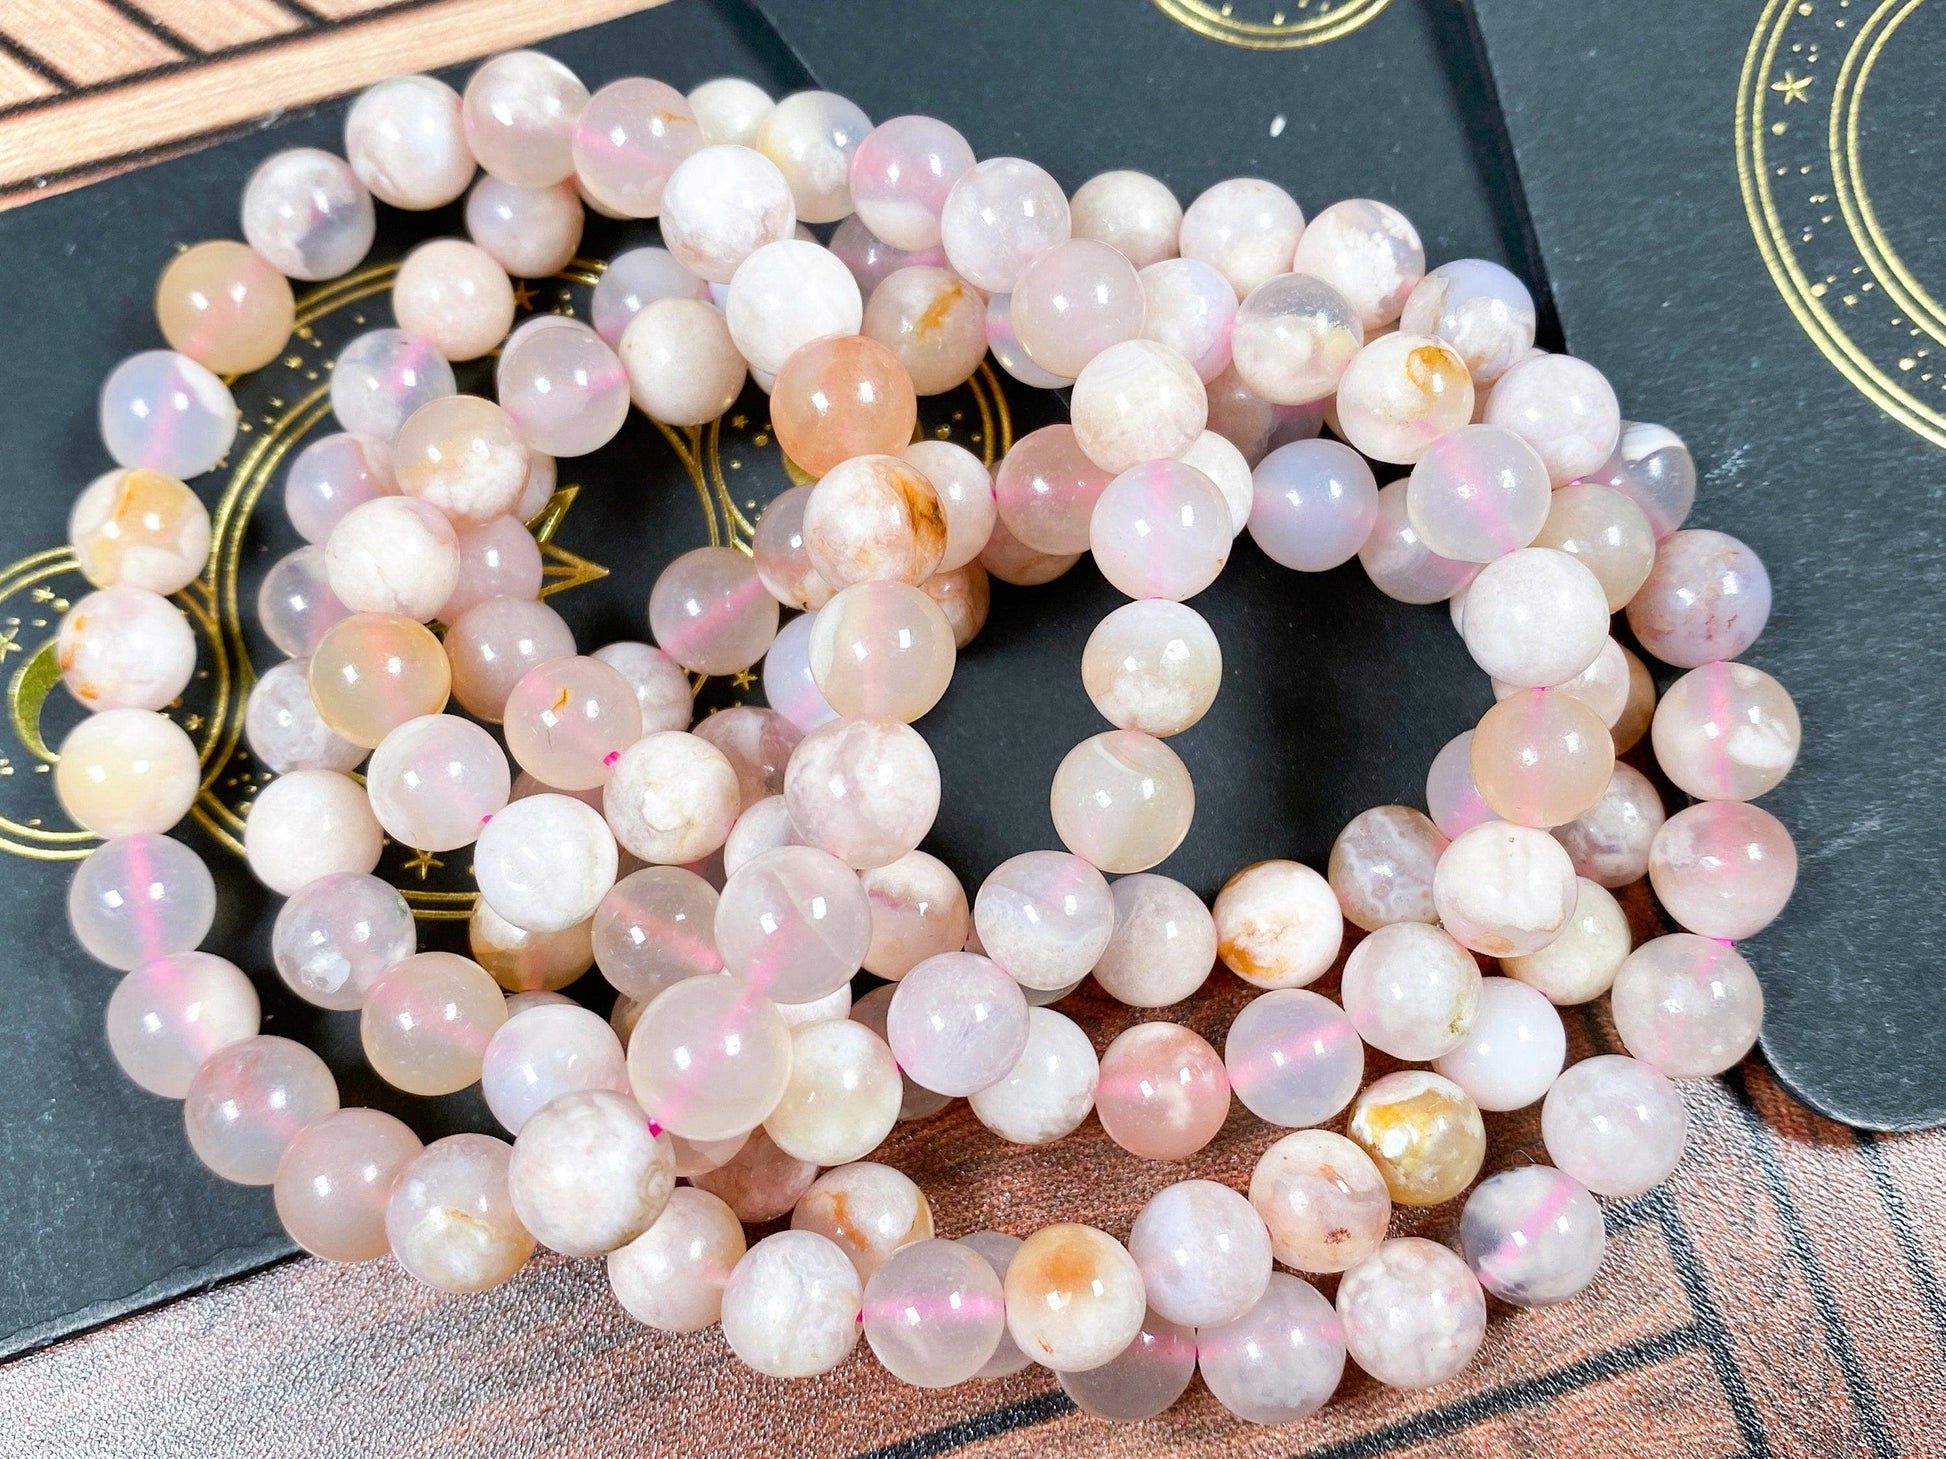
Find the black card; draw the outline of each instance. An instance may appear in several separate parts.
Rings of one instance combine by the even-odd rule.
[[[1946,7],[1888,0],[1789,0],[1703,5],[1655,0],[1624,6],[1474,0],[1568,346],[1607,372],[1631,417],[1668,423],[1692,446],[1702,479],[1694,522],[1742,537],[1765,559],[1777,596],[1768,628],[1748,656],[1792,691],[1805,723],[1804,751],[1790,778],[1762,802],[1793,830],[1802,874],[1786,914],[1746,947],[1768,994],[1764,1049],[1782,1080],[1816,1109],[1852,1124],[1896,1130],[1946,1121],[1946,1056],[1937,995],[1946,924],[1940,843],[1946,834],[1946,763],[1938,753],[1946,690],[1946,454],[1946,314],[1928,293],[1946,285],[1946,231],[1940,227],[1942,101],[1936,63],[1946,51]]]

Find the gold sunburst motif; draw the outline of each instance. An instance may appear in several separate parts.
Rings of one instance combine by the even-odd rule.
[[[1874,76],[1906,57],[1936,55],[1946,42],[1946,6],[1924,0],[1767,0],[1745,54],[1735,112],[1735,148],[1741,193],[1750,227],[1768,271],[1797,323],[1836,371],[1880,409],[1934,445],[1946,445],[1946,311],[1908,263],[1881,217],[1861,151],[1861,119]],[[1874,157],[1879,168],[1895,166],[1901,154],[1889,148]],[[1927,181],[1917,195],[1930,198],[1936,190]]]
[[[1289,50],[1319,45],[1341,38],[1366,25],[1385,10],[1390,0],[1153,0],[1159,10],[1183,26],[1211,40],[1243,48],[1261,50]]]

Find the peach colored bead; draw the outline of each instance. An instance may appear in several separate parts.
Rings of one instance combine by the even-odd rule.
[[[258,1035],[222,1046],[198,1067],[184,1096],[183,1119],[190,1147],[209,1169],[222,1178],[244,1185],[272,1185],[280,1158],[303,1128],[337,1111],[340,1101],[335,1079],[320,1057],[303,1045],[282,1037]]]
[[[1203,382],[1187,361],[1172,349],[1149,340],[1131,338],[1099,352],[1076,378],[1071,401],[1071,418],[1078,443],[1091,461],[1106,471],[1119,473],[1147,461],[1176,457],[1194,443],[1207,424],[1208,400]]]
[[[1552,828],[1574,820],[1599,802],[1615,768],[1612,743],[1599,714],[1580,699],[1562,691],[1522,690],[1500,701],[1481,718],[1470,749],[1473,780],[1487,805],[1503,819],[1519,825]]]
[[[678,983],[666,989],[650,1003],[628,1044],[629,1076],[637,1101],[659,1125],[691,1141],[721,1139],[755,1128],[774,1110],[790,1079],[791,1031],[773,1004],[740,978],[714,973]]]
[[[907,372],[913,390],[920,395],[935,395],[962,385],[979,369],[987,350],[986,303],[976,290],[948,270],[926,265],[909,265],[888,275],[872,292],[863,316],[862,333],[885,348]]]
[[[542,602],[496,596],[469,608],[450,625],[444,642],[453,696],[468,712],[489,722],[499,722],[514,684],[537,664],[574,653],[573,635],[557,612]]]
[[[1007,527],[1004,521],[996,520],[987,545],[981,551],[979,562],[994,579],[1019,586],[1037,586],[1058,578],[1079,562],[1080,553],[1055,554],[1042,552],[1020,542]]]
[[[1109,874],[1144,871],[1166,859],[1181,843],[1193,819],[1195,795],[1190,773],[1178,755],[1160,740],[1137,731],[1115,730],[1085,739],[1065,756],[1051,781],[1050,806],[1056,831],[1067,848]]]
[[[1332,846],[1326,875],[1348,920],[1368,932],[1397,922],[1432,923],[1437,919],[1431,892],[1434,867],[1448,840],[1425,814],[1408,806],[1379,806],[1361,813],[1345,826]]]
[[[1577,873],[1607,887],[1621,887],[1647,875],[1651,845],[1666,817],[1659,793],[1647,777],[1629,765],[1618,763],[1598,802],[1572,822],[1554,828],[1553,834],[1569,852]]]
[[[487,731],[457,716],[431,713],[405,722],[387,733],[373,753],[366,775],[367,793],[379,823],[397,843],[437,853],[472,844],[486,820],[506,805],[512,787],[506,756]]]
[[[687,98],[706,140],[714,144],[753,145],[758,128],[775,104],[766,91],[744,78],[725,76],[707,81],[689,91]]]
[[[946,519],[936,491],[921,470],[893,455],[865,455],[845,460],[817,483],[804,505],[804,534],[810,562],[823,580],[836,589],[867,581],[892,581],[916,586],[932,576],[943,556],[946,538]]]
[[[1617,754],[1621,755],[1635,747],[1650,730],[1656,703],[1656,688],[1653,677],[1640,657],[1626,647],[1622,651],[1627,671],[1628,681],[1624,707],[1610,728]]]
[[[1728,800],[1700,802],[1674,814],[1658,831],[1651,846],[1649,876],[1658,900],[1673,920],[1685,930],[1707,937],[1739,940],[1753,935],[1773,921],[1786,905],[1796,881],[1799,857],[1788,831],[1773,815],[1753,805]]]
[[[1457,836],[1441,856],[1434,873],[1434,900],[1443,928],[1468,949],[1492,957],[1518,956],[1540,951],[1564,929],[1575,909],[1576,883],[1572,864],[1565,850],[1546,832],[1501,821],[1488,821]]]
[[[659,215],[664,187],[675,168],[703,145],[702,133],[687,100],[669,84],[648,78],[632,77],[611,82],[593,93],[574,124],[571,147],[577,181],[593,202],[612,215],[627,218],[647,218]]]
[[[944,440],[922,440],[905,447],[901,458],[919,469],[933,486],[946,521],[946,542],[937,573],[947,573],[974,563],[990,537],[997,513],[993,477],[984,464],[966,448]]]
[[[818,1167],[779,1150],[760,1126],[747,1134],[716,1142],[692,1142],[673,1135],[678,1151],[733,1147],[719,1162],[690,1174],[693,1185],[726,1202],[739,1221],[766,1222],[790,1213],[818,1177]]]
[[[1077,553],[1088,548],[1090,525],[1095,505],[1112,480],[1111,473],[1094,464],[1082,449],[1073,426],[1056,424],[1040,428],[1016,440],[1000,463],[993,478],[993,492],[998,518],[1017,541],[1036,551],[1054,554]]]
[[[528,449],[513,419],[500,405],[474,396],[457,394],[427,403],[406,420],[397,441],[394,458],[396,477],[401,493],[437,508],[454,524],[473,527],[507,514],[517,505],[528,470]]]
[[[1437,1205],[1461,1193],[1477,1176],[1485,1155],[1485,1130],[1478,1108],[1456,1083],[1425,1070],[1404,1070],[1374,1081],[1355,1100],[1346,1133],[1377,1165],[1396,1204],[1416,1207]]]
[[[458,198],[474,175],[476,162],[465,137],[460,95],[442,81],[426,75],[404,75],[378,82],[359,95],[345,119],[345,155],[356,176],[378,200],[402,209],[421,211],[440,207]]]
[[[1763,990],[1748,962],[1731,947],[1703,937],[1681,933],[1652,939],[1633,952],[1618,971],[1613,988],[1612,1008],[1617,1030],[1630,1054],[1672,1079],[1703,1077],[1726,1072],[1751,1050],[1762,1028]]]
[[[1230,1082],[1222,1059],[1202,1036],[1178,1024],[1160,1022],[1135,1024],[1113,1040],[1102,1055],[1096,1097],[1096,1112],[1110,1139],[1141,1159],[1183,1161],[1207,1145],[1221,1129],[1229,1110]]]
[[[259,369],[278,356],[287,344],[294,319],[295,303],[287,279],[246,245],[228,240],[215,240],[194,246],[178,254],[163,271],[156,288],[155,304],[160,327],[171,348],[218,374],[235,374]]]
[[[1146,308],[1143,288],[1132,263],[1110,245],[1086,239],[1070,239],[1053,245],[1028,260],[1011,288],[1011,322],[1021,346],[1036,364],[1055,374],[1073,378],[1103,349],[1140,335]]]
[[[346,775],[319,769],[301,770],[279,777],[257,794],[245,824],[245,852],[251,871],[270,889],[288,897],[323,876],[341,872],[370,873],[376,865],[383,846],[383,833],[372,813],[363,787]]]
[[[1646,581],[1655,561],[1655,540],[1647,517],[1638,505],[1619,491],[1593,483],[1579,482],[1553,491],[1545,523],[1533,540],[1534,546],[1549,547],[1579,558],[1602,584],[1611,613],[1621,611]]]
[[[1415,463],[1438,438],[1472,420],[1475,390],[1464,362],[1452,348],[1437,338],[1399,333],[1377,337],[1361,348],[1344,372],[1336,393],[1337,417],[1349,443],[1364,454],[1380,461],[1407,464]]]
[[[523,50],[492,57],[473,74],[463,94],[463,120],[467,143],[487,173],[522,187],[549,186],[571,176],[574,170],[571,142],[574,126],[590,97],[587,89],[564,64],[538,52]]]
[[[706,674],[733,674],[758,662],[777,634],[778,602],[765,589],[750,558],[730,547],[700,547],[679,556],[659,573],[650,597],[649,619],[657,644],[687,669]]]
[[[1139,270],[1175,256],[1183,209],[1167,186],[1151,176],[1136,171],[1118,170],[1100,173],[1079,187],[1070,201],[1073,237],[1102,241],[1118,250]]]
[[[941,216],[941,241],[953,270],[974,285],[991,293],[1010,291],[1030,258],[1070,237],[1071,218],[1066,197],[1050,174],[1031,162],[1010,156],[982,160],[960,176],[948,195]]]
[[[507,1180],[511,1149],[504,1141],[478,1134],[461,1134],[433,1142],[398,1175],[386,1207],[386,1231],[393,1254],[410,1275],[436,1289],[445,1292],[478,1292],[505,1282],[524,1265],[536,1246],[512,1207]]]
[[[1139,1331],[1148,1308],[1140,1269],[1126,1248],[1099,1229],[1073,1223],[1059,1223],[1036,1230],[1013,1256],[1004,1282],[1009,1330],[1020,1350],[1056,1372],[1082,1372],[1103,1366],[1120,1354]]]
[[[65,686],[83,706],[91,710],[122,708],[161,710],[183,693],[195,670],[196,650],[195,635],[183,613],[159,595],[137,587],[120,585],[91,593],[78,601],[62,620],[56,640],[56,658]]]
[[[1343,915],[1330,884],[1313,869],[1287,859],[1258,862],[1236,873],[1218,893],[1213,909],[1221,961],[1246,982],[1267,989],[1304,987],[1317,980],[1335,962],[1343,940]]]
[[[1628,707],[1632,676],[1627,653],[1611,636],[1603,646],[1593,662],[1578,675],[1552,687],[1554,692],[1580,700],[1608,727],[1616,724]],[[1503,700],[1529,691],[1500,680],[1493,680],[1495,700]],[[1463,617],[1463,598],[1455,600]]]
[[[1313,216],[1297,244],[1291,268],[1296,272],[1324,280],[1350,302],[1365,330],[1374,330],[1398,321],[1407,299],[1425,274],[1425,252],[1416,229],[1404,215],[1385,204],[1368,199],[1350,199],[1335,203]]]
[[[472,360],[487,354],[505,338],[513,323],[515,305],[512,285],[502,264],[475,243],[452,239],[435,239],[414,249],[400,265],[392,290],[393,313],[403,331],[430,345],[449,361]]]
[[[523,188],[488,176],[474,184],[468,196],[465,213],[468,236],[513,278],[547,278],[571,263],[581,243],[585,218],[583,206],[572,183],[564,182],[541,188]]]
[[[312,1255],[336,1262],[369,1262],[389,1253],[385,1229],[385,1206],[397,1177],[425,1148],[405,1123],[379,1110],[345,1107],[299,1130],[279,1161],[273,1182],[276,1211],[288,1235]]]
[[[836,256],[815,243],[791,237],[760,247],[738,266],[723,308],[732,339],[753,370],[774,374],[797,348],[817,338],[858,333],[863,321],[863,299],[854,277]]]
[[[990,579],[986,570],[976,561],[950,572],[938,574],[927,580],[922,589],[945,614],[957,650],[963,650],[979,633],[988,618],[991,601]]]
[[[1178,601],[1197,595],[1214,582],[1227,560],[1235,536],[1228,503],[1208,476],[1182,461],[1148,461],[1121,472],[1099,496],[1090,519],[1090,547],[1099,571],[1114,587],[1133,598],[1163,598]]]
[[[1701,799],[1751,800],[1773,789],[1794,765],[1801,741],[1801,722],[1791,697],[1775,679],[1753,666],[1719,661],[1693,669],[1670,686],[1654,712],[1652,738],[1657,764],[1678,788]]]
[[[569,791],[592,789],[607,782],[610,764],[641,736],[640,712],[632,688],[619,672],[591,657],[569,657],[537,666],[520,679],[510,693],[502,714],[509,753],[521,767],[545,783]]]
[[[923,591],[900,582],[866,580],[841,590],[815,617],[809,648],[810,669],[821,693],[836,713],[849,717],[884,717],[909,722],[923,716],[937,703],[950,682],[956,657],[953,630],[939,606]]]
[[[1199,195],[1184,212],[1178,241],[1182,257],[1209,263],[1224,275],[1240,301],[1268,278],[1288,272],[1305,226],[1303,214],[1291,196],[1275,184],[1257,179],[1239,178],[1218,182]]]
[[[671,425],[699,425],[715,419],[729,409],[742,390],[748,373],[722,313],[711,305],[693,298],[661,298],[646,304],[630,321],[617,346],[635,405],[652,419]]]
[[[862,967],[878,976],[896,981],[925,959],[963,947],[972,923],[966,894],[952,870],[932,855],[915,850],[884,866],[865,871],[859,876],[870,907],[871,933]]]
[[[852,1263],[861,1280],[869,1280],[895,1251],[934,1238],[933,1214],[922,1190],[901,1172],[876,1162],[856,1161],[826,1172],[799,1194],[790,1223],[795,1230],[816,1232],[837,1244]]]
[[[918,414],[913,384],[900,360],[885,346],[872,339],[853,335],[812,341],[796,350],[783,364],[771,389],[771,420],[778,442],[790,459],[814,476],[822,476],[854,456],[896,454],[910,442]]]
[[[211,531],[208,512],[187,485],[158,471],[137,468],[113,470],[98,477],[76,499],[68,520],[68,540],[83,575],[95,588],[130,585],[166,595],[180,590],[201,574],[209,558]]]
[[[477,963],[449,952],[424,952],[405,959],[371,985],[360,1015],[361,1041],[368,1061],[380,1078],[409,1093],[431,1096],[452,1093],[479,1081],[486,1048],[506,1019],[505,999],[496,983]]]
[[[779,712],[762,706],[740,705],[714,711],[697,723],[693,733],[721,751],[736,771],[740,798],[739,811],[783,791],[785,767],[803,732]]]
[[[1363,1149],[1339,1134],[1321,1130],[1303,1130],[1282,1137],[1259,1157],[1249,1183],[1249,1200],[1268,1228],[1276,1260],[1299,1271],[1327,1274],[1350,1269],[1376,1250],[1385,1238],[1392,1211],[1390,1195],[1380,1171]]]
[[[476,899],[468,924],[468,945],[471,956],[510,994],[553,992],[576,982],[593,964],[592,919],[558,931],[538,932],[516,927],[493,910],[483,899]]]
[[[166,832],[188,812],[197,795],[202,775],[197,752],[187,733],[157,712],[132,707],[105,710],[81,721],[62,741],[54,773],[55,791],[62,808],[75,823],[106,838],[142,832]]]
[[[142,963],[118,982],[106,1005],[105,1024],[110,1052],[126,1076],[147,1092],[169,1099],[183,1099],[198,1068],[217,1050],[257,1035],[262,1009],[254,986],[232,962],[209,954],[187,950]]]
[[[896,1122],[901,1100],[900,1070],[885,1042],[865,1026],[843,1018],[800,1024],[791,1033],[790,1077],[780,1098],[764,1122],[764,1129],[783,1152],[819,1165],[840,1165],[870,1153],[889,1135]]]
[[[310,660],[309,679],[312,699],[323,722],[332,732],[358,746],[375,747],[392,730],[410,719],[439,713],[447,703],[451,673],[439,641],[420,622],[394,613],[357,613],[328,630]]]
[[[763,245],[793,237],[797,216],[790,186],[778,168],[762,154],[745,145],[703,147],[682,160],[668,177],[660,201],[660,229],[674,263],[709,282],[728,285],[742,262]]]

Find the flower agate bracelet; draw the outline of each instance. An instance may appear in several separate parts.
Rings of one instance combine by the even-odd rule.
[[[141,1088],[182,1102],[190,1145],[223,1178],[270,1187],[293,1240],[333,1261],[391,1256],[449,1293],[505,1282],[537,1246],[606,1260],[616,1298],[640,1321],[677,1333],[718,1325],[738,1358],[777,1378],[828,1372],[863,1338],[895,1377],[928,1388],[1045,1365],[1082,1409],[1118,1420],[1156,1416],[1200,1373],[1222,1405],[1257,1423],[1299,1420],[1335,1392],[1347,1355],[1379,1382],[1422,1388],[1459,1373],[1483,1339],[1489,1293],[1521,1307],[1565,1301],[1593,1279],[1604,1249],[1601,1197],[1640,1195],[1676,1167],[1687,1131],[1676,1080],[1725,1071],[1756,1041],[1763,995],[1735,943],[1777,916],[1796,876],[1789,834],[1752,802],[1789,772],[1801,734],[1789,695],[1740,656],[1763,629],[1771,588],[1755,554],[1721,532],[1685,529],[1696,473],[1674,434],[1622,420],[1609,383],[1586,362],[1535,349],[1532,298],[1500,265],[1463,259],[1429,271],[1412,224],[1381,202],[1341,201],[1310,220],[1271,182],[1220,181],[1185,209],[1152,177],[1113,171],[1068,196],[1021,158],[980,160],[945,122],[909,115],[876,126],[840,96],[626,79],[591,93],[552,58],[524,51],[486,61],[461,95],[427,76],[383,82],[350,109],[345,160],[311,148],[272,155],[244,188],[243,243],[201,243],[164,270],[156,308],[169,349],[132,356],[103,387],[101,435],[117,465],[76,502],[70,542],[94,591],[61,625],[62,676],[91,715],[62,744],[55,786],[70,817],[105,840],[75,874],[69,916],[83,948],[124,975],[106,1011],[113,1055]],[[223,375],[262,368],[287,347],[297,281],[343,276],[372,246],[374,203],[429,210],[466,197],[467,240],[425,242],[396,271],[392,317],[339,353],[329,391],[339,424],[290,463],[283,502],[305,546],[271,568],[258,599],[262,631],[289,656],[250,692],[249,745],[279,777],[257,795],[244,832],[250,869],[282,898],[272,953],[283,981],[320,1008],[356,1011],[373,1071],[412,1094],[482,1090],[514,1142],[463,1134],[424,1145],[392,1115],[346,1108],[318,1055],[260,1029],[252,981],[199,946],[215,917],[211,873],[170,831],[203,777],[191,739],[164,714],[194,674],[195,639],[169,599],[205,571],[211,519],[185,481],[223,461],[239,424]],[[1167,742],[1210,710],[1223,679],[1220,643],[1193,607],[1246,529],[1266,556],[1304,573],[1359,560],[1378,589],[1407,603],[1445,603],[1498,703],[1437,756],[1421,810],[1380,805],[1345,826],[1323,874],[1290,860],[1248,866],[1209,905],[1156,868],[1183,842],[1195,807],[1190,770]],[[1127,598],[1088,638],[1080,675],[1110,729],[1078,744],[1053,773],[1050,808],[1064,850],[1029,850],[994,869],[970,902],[951,868],[922,850],[940,803],[939,767],[917,730],[987,617],[989,582],[1045,583],[1086,553]],[[779,447],[808,479],[766,506],[748,551],[701,546],[665,566],[647,605],[652,637],[583,654],[542,591],[532,520],[553,492],[556,459],[604,447],[635,406],[664,427],[700,427],[728,411],[754,376]],[[1088,1118],[1137,1159],[1183,1161],[1215,1138],[1235,1095],[1273,1130],[1245,1193],[1206,1179],[1168,1185],[1121,1240],[1087,1224],[939,1239],[925,1194],[871,1154],[894,1128],[962,1097],[998,1139],[1044,1146]],[[915,438],[919,398],[963,385],[989,356],[1020,383],[1071,389],[1071,419],[1014,440],[994,468],[953,442]],[[472,848],[471,958],[418,948],[412,909],[374,870],[386,839],[428,855]],[[1176,1022],[1135,1023],[1103,1050],[1054,1005],[1086,978],[1135,1009],[1183,1004],[1221,963],[1256,990],[1218,1049]],[[513,277],[549,276],[576,258],[584,211],[659,221],[663,244],[611,260],[580,318],[517,314]],[[1551,1160],[1487,1178],[1482,1113],[1535,1105]],[[1608,994],[1626,1055],[1566,1060],[1561,1006]],[[1467,1193],[1455,1251],[1389,1231],[1394,1206],[1434,1206]],[[691,721],[698,677],[760,674],[767,701]],[[1678,931],[1637,946],[1612,890],[1646,878]],[[617,992],[611,1021],[558,994],[593,964]],[[458,393],[453,364],[495,354],[495,401]],[[1610,628],[1619,611],[1640,648],[1683,674],[1663,693]],[[1684,810],[1618,757],[1645,739]],[[1347,919],[1358,929],[1335,1002],[1310,988],[1340,963]],[[1366,1046],[1414,1066],[1365,1083]],[[1333,1302],[1291,1271],[1340,1277]],[[747,1248],[743,1222],[791,1221]]]

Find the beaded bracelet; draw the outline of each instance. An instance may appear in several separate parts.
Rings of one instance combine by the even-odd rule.
[[[244,238],[189,248],[161,276],[156,309],[169,348],[126,360],[103,386],[101,435],[118,464],[76,502],[69,536],[93,592],[61,624],[62,677],[91,712],[62,744],[55,785],[66,812],[105,841],[77,870],[68,910],[82,947],[125,975],[107,1005],[110,1049],[137,1085],[183,1103],[189,1143],[219,1176],[269,1186],[293,1240],[333,1261],[382,1257],[449,1293],[506,1281],[537,1246],[606,1261],[618,1301],[667,1332],[720,1327],[740,1359],[779,1378],[828,1372],[864,1337],[895,1377],[926,1387],[1046,1365],[1080,1407],[1113,1419],[1155,1416],[1200,1373],[1226,1408],[1257,1423],[1301,1419],[1336,1390],[1347,1354],[1379,1382],[1421,1388],[1459,1373],[1483,1339],[1487,1292],[1522,1307],[1565,1301],[1592,1280],[1604,1250],[1600,1205],[1664,1180],[1687,1137],[1677,1080],[1723,1072],[1755,1043],[1763,995],[1734,943],[1775,918],[1796,878],[1790,836],[1752,801],[1789,772],[1801,734],[1789,695],[1739,656],[1768,617],[1769,579],[1742,542],[1683,526],[1696,490],[1688,450],[1664,428],[1628,423],[1592,365],[1535,349],[1533,300],[1513,274],[1481,259],[1427,268],[1412,224],[1381,202],[1341,201],[1310,220],[1271,182],[1221,181],[1185,209],[1152,177],[1108,172],[1069,197],[1029,161],[976,157],[950,125],[910,115],[876,126],[840,96],[624,79],[591,93],[559,62],[525,51],[485,62],[461,95],[427,76],[383,82],[350,109],[345,159],[297,148],[264,161],[243,192]],[[429,210],[467,194],[468,233],[414,249],[392,285],[394,320],[341,352],[329,391],[340,426],[292,462],[284,503],[306,546],[272,568],[258,601],[264,633],[291,657],[255,683],[246,718],[252,752],[276,772],[246,822],[248,865],[283,903],[272,942],[278,974],[316,1006],[357,1011],[371,1068],[400,1090],[436,1096],[475,1084],[514,1138],[419,1139],[389,1114],[346,1108],[316,1054],[259,1030],[258,995],[233,963],[197,950],[215,914],[211,873],[169,831],[198,792],[197,751],[164,711],[194,673],[194,636],[168,599],[205,569],[211,522],[186,480],[225,458],[239,417],[222,378],[274,360],[295,320],[291,281],[340,277],[372,246],[374,203]],[[1191,825],[1191,773],[1166,741],[1209,711],[1222,680],[1221,646],[1194,608],[1245,530],[1269,558],[1310,573],[1358,559],[1381,592],[1450,611],[1498,702],[1432,764],[1425,812],[1380,805],[1345,826],[1323,874],[1289,860],[1245,867],[1213,902],[1156,873]],[[968,896],[923,842],[939,809],[939,768],[916,730],[986,618],[989,580],[1048,582],[1086,553],[1126,597],[1087,640],[1081,678],[1110,728],[1073,748],[1050,787],[1061,850],[1016,855]],[[666,565],[647,604],[653,639],[577,654],[525,525],[552,492],[555,460],[606,445],[634,405],[665,427],[701,426],[728,410],[751,376],[768,392],[776,442],[808,478],[763,510],[750,551],[703,546]],[[1187,1179],[1149,1200],[1124,1243],[1086,1224],[938,1240],[923,1192],[870,1155],[893,1129],[962,1097],[1000,1139],[1042,1146],[1094,1114],[1139,1159],[1184,1160],[1215,1137],[1234,1093],[1278,1138],[1241,1191]],[[1071,389],[1071,419],[1015,440],[994,469],[952,442],[914,439],[918,398],[964,384],[989,354],[1021,383]],[[418,950],[412,910],[374,871],[386,837],[427,854],[473,848],[472,958]],[[1177,1023],[1137,1023],[1102,1052],[1055,1004],[1088,976],[1125,1005],[1165,1009],[1195,995],[1219,961],[1258,990],[1217,1050]],[[548,276],[574,259],[584,209],[659,221],[664,246],[622,254],[601,274],[590,323],[516,313],[511,276]],[[1479,1176],[1489,1112],[1539,1103],[1549,1166]],[[1566,1062],[1560,1006],[1607,994],[1629,1055]],[[1387,1236],[1393,1205],[1433,1206],[1466,1193],[1460,1247]],[[760,667],[768,701],[692,722],[695,680]],[[1646,877],[1678,932],[1635,947],[1612,889]],[[1697,802],[1667,818],[1653,782],[1616,758],[1648,735],[1667,781]],[[594,964],[618,993],[610,1022],[557,994]],[[452,364],[495,353],[496,402],[458,393]],[[1619,611],[1642,649],[1682,673],[1664,694],[1610,626]],[[1348,919],[1358,930],[1336,1003],[1308,987],[1338,964]],[[1419,1067],[1364,1083],[1366,1045]],[[1279,1266],[1340,1279],[1334,1302]],[[747,1249],[743,1221],[792,1220]],[[1370,462],[1410,469],[1381,490]],[[852,1004],[861,969],[887,981]]]

